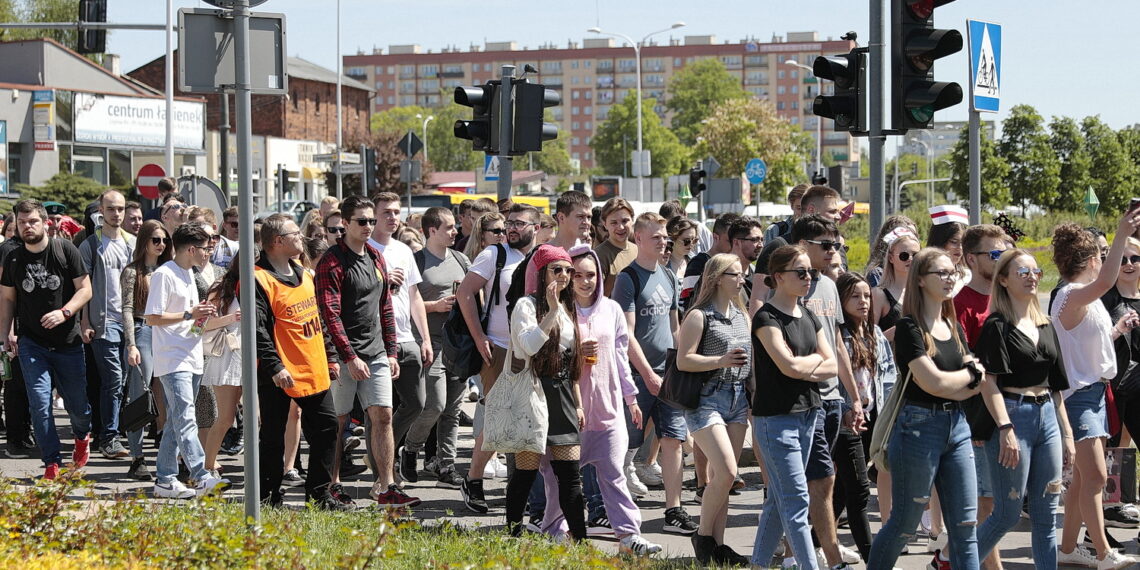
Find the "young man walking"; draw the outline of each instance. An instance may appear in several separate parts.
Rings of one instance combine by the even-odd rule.
[[[122,271],[131,261],[135,246],[135,238],[121,229],[126,207],[125,197],[116,190],[107,190],[98,199],[99,211],[103,218],[103,226],[84,240],[79,249],[85,268],[91,279],[92,299],[82,312],[82,331],[85,342],[90,343],[94,357],[100,383],[98,440],[97,447],[107,459],[127,457],[129,453],[119,441],[119,414],[122,401],[124,374],[122,353],[123,327],[120,279]]]
[[[207,471],[204,462],[205,457],[198,435],[195,406],[196,395],[201,383],[203,368],[202,331],[206,320],[217,312],[212,304],[200,300],[194,278],[193,267],[207,262],[214,248],[210,245],[210,234],[200,223],[188,223],[178,227],[172,236],[174,258],[158,268],[151,277],[150,289],[144,313],[146,324],[152,327],[153,343],[152,368],[162,384],[166,405],[166,421],[157,459],[157,476],[154,489],[155,496],[163,498],[190,498],[224,488],[230,482]],[[177,479],[179,455],[188,468],[195,489],[189,489]]]
[[[291,402],[301,408],[301,428],[310,447],[305,490],[306,500],[325,510],[347,511],[355,509],[354,502],[341,493],[333,494],[331,487],[331,470],[337,445],[337,423],[330,386],[330,378],[336,371],[330,367],[331,345],[326,342],[312,278],[292,259],[301,253],[303,241],[298,226],[287,214],[275,214],[265,219],[261,229],[262,254],[255,267],[257,336],[256,341],[258,364],[257,374],[260,421],[259,439],[260,445],[261,499],[271,505],[280,505],[282,501],[281,485],[284,472],[282,458],[285,448],[284,436]]]
[[[342,203],[346,234],[322,256],[317,268],[317,289],[320,313],[342,364],[342,371],[332,384],[333,407],[338,419],[336,441],[340,441],[352,410],[354,399],[358,399],[369,419],[370,426],[368,451],[377,470],[370,497],[384,507],[416,506],[420,501],[403,493],[393,482],[394,444],[392,426],[392,382],[400,373],[388,267],[380,253],[367,242],[377,221],[373,203],[365,197],[351,196]],[[337,444],[332,470],[334,483],[333,494],[340,496],[339,475],[343,447]]]
[[[629,202],[623,198],[615,197],[606,202],[601,211],[601,218],[608,234],[606,241],[598,245],[595,250],[602,265],[599,269],[604,279],[604,292],[607,296],[611,295],[617,275],[638,256],[638,246],[631,242],[635,213]]]
[[[554,218],[557,223],[557,231],[549,243],[568,251],[577,244],[590,244],[591,212],[592,203],[585,193],[571,190],[562,193],[556,201]]]
[[[48,237],[46,227],[47,213],[40,201],[22,200],[14,207],[18,232],[23,243],[6,257],[0,287],[0,331],[10,332],[15,319],[15,333],[7,336],[7,350],[18,353],[26,386],[33,430],[42,454],[46,480],[58,477],[61,461],[60,442],[52,414],[52,395],[53,383],[62,398],[69,417],[75,441],[72,458],[74,467],[81,468],[87,463],[91,438],[91,411],[86,392],[86,368],[77,313],[92,299],[90,281],[77,248],[66,239]]]

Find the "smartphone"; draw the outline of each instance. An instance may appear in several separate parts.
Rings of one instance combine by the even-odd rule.
[[[453,281],[452,288],[452,295],[456,295],[460,286],[461,282],[459,281]]]

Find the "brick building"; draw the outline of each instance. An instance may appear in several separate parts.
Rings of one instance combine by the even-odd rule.
[[[568,140],[570,154],[584,169],[595,165],[589,142],[613,104],[636,92],[636,61],[632,47],[608,38],[589,38],[580,43],[571,41],[564,47],[548,44],[535,49],[521,48],[514,42],[491,42],[462,51],[452,48],[440,52],[424,51],[417,45],[396,45],[370,53],[342,56],[345,73],[375,88],[375,112],[408,105],[432,106],[442,104],[455,86],[480,84],[498,77],[501,64],[515,64],[521,74],[523,64],[532,64],[539,72],[535,80],[561,92],[562,104],[552,110]],[[718,58],[739,82],[752,96],[773,101],[779,115],[816,137],[816,118],[811,112],[812,101],[819,93],[819,84],[813,74],[784,62],[790,60],[810,66],[817,55],[847,53],[855,44],[845,40],[820,40],[814,31],[777,36],[767,43],[750,40],[718,43],[714,36],[686,36],[660,45],[651,41],[641,49],[643,97],[657,99],[656,111],[667,123],[671,117],[665,110],[666,88],[674,73],[698,59]],[[851,163],[859,161],[859,147],[847,133],[834,131],[831,119],[823,119],[823,152],[838,161]],[[833,89],[828,81],[826,91]]]

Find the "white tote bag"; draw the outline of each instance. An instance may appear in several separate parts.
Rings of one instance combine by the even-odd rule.
[[[539,380],[533,372],[529,358],[515,358],[512,339],[505,359],[503,371],[485,397],[484,428],[482,450],[513,453],[526,451],[543,454],[547,447],[546,440],[549,427],[549,413],[544,392]],[[516,360],[524,363],[521,370],[514,372]]]

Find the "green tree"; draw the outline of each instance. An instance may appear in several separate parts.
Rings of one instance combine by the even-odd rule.
[[[0,0],[0,21],[29,23],[34,22],[76,22],[78,14],[78,2],[74,0]],[[44,29],[0,29],[0,40],[7,41],[41,38],[50,38],[74,50],[77,46],[78,32],[74,29],[52,30]],[[98,62],[102,60],[101,54],[92,54],[87,57]]]
[[[1011,201],[1011,191],[1008,183],[1011,171],[1010,166],[998,151],[998,145],[990,138],[981,136],[981,190],[982,204],[997,209],[1006,207]],[[951,170],[950,188],[958,197],[969,197],[969,129],[962,129],[959,140],[953,149],[950,156]]]
[[[1086,190],[1092,183],[1091,173],[1092,159],[1086,146],[1085,138],[1077,121],[1069,117],[1054,117],[1050,123],[1050,144],[1061,163],[1059,193],[1049,206],[1050,210],[1076,212],[1083,210],[1083,200]]]
[[[1052,147],[1041,116],[1032,106],[1022,104],[1011,107],[1010,114],[1002,124],[1002,136],[998,146],[999,152],[1010,167],[1009,185],[1012,200],[1024,208],[1030,204],[1046,206],[1057,201],[1060,182],[1061,162]]]
[[[813,140],[797,126],[778,116],[772,102],[756,99],[730,99],[714,105],[709,116],[700,124],[697,133],[695,151],[698,156],[711,155],[717,159],[726,177],[744,172],[746,163],[753,158],[762,158],[769,167],[760,193],[768,200],[782,200],[788,188],[804,181],[803,164],[809,160]]]
[[[1084,119],[1081,124],[1081,128],[1091,160],[1090,176],[1092,185],[1101,203],[1100,209],[1105,213],[1123,211],[1131,197],[1137,195],[1137,166],[1126,151],[1117,134],[1096,115]],[[1081,189],[1082,199],[1085,189]]]
[[[544,142],[542,151],[529,153],[525,156],[516,158],[516,164],[520,170],[532,161],[534,170],[540,170],[549,175],[560,176],[566,176],[572,174],[574,170],[568,150],[567,141],[569,133],[560,130],[559,134],[556,139]],[[547,122],[553,122],[552,117],[546,116]]]
[[[13,189],[20,194],[22,198],[44,201],[55,201],[65,204],[68,208],[68,214],[78,221],[82,220],[83,212],[87,205],[98,197],[107,188],[94,180],[78,175],[65,172],[59,172],[46,181],[44,185],[37,187],[21,184],[15,185]]]
[[[606,120],[598,125],[597,130],[590,143],[595,155],[595,162],[607,173],[619,173],[623,171],[623,161],[627,158],[623,151],[623,136],[630,142],[629,151],[635,149],[637,128],[636,97],[631,95],[626,97],[622,102],[611,107]],[[681,172],[686,158],[686,149],[678,140],[676,135],[662,124],[660,117],[653,111],[656,101],[652,97],[642,101],[643,127],[643,148],[651,152],[651,167],[653,176],[667,176]]]
[[[668,97],[665,104],[666,108],[674,114],[671,121],[671,128],[681,142],[687,146],[694,145],[702,121],[710,115],[717,104],[730,100],[748,98],[748,93],[742,88],[739,77],[733,76],[718,59],[709,58],[699,60],[687,65],[673,76],[667,88]]]

